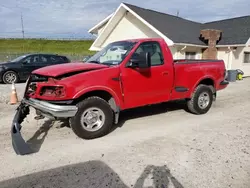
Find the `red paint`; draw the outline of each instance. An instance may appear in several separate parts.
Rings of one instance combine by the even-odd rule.
[[[39,69],[38,69],[32,73],[53,77],[55,77],[46,83],[38,83],[36,93],[31,97],[47,100],[63,100],[76,99],[88,92],[100,90],[108,92],[113,96],[117,104],[122,109],[120,110],[141,106],[173,100],[186,98],[190,98],[192,93],[197,85],[203,80],[208,78],[213,80],[216,90],[224,89],[227,86],[221,86],[220,82],[224,80],[224,75],[225,67],[223,61],[214,61],[190,63],[175,63],[171,53],[167,45],[163,39],[139,39],[131,40],[137,42],[137,43],[121,64],[111,67],[104,65],[89,63],[73,63],[62,65],[51,66]],[[155,66],[145,69],[133,69],[124,67],[136,49],[141,43],[148,41],[156,41],[160,44],[164,59],[164,65]],[[39,95],[41,87],[50,85],[55,86],[61,86],[65,88],[65,96],[61,97],[44,97]],[[75,75],[61,79],[56,78],[58,75],[77,71],[86,71]],[[188,92],[178,92],[174,89],[176,86],[188,88]],[[115,80],[112,78],[119,78],[120,80]]]
[[[109,66],[98,64],[88,63],[76,62],[71,62],[73,63],[60,64],[51,66],[47,66],[39,69],[35,69],[37,70],[33,71],[33,74],[46,75],[48,75],[52,77],[56,77],[62,74],[66,74],[72,72],[88,70],[95,69],[103,68],[107,68]]]

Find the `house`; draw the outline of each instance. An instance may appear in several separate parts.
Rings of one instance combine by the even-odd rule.
[[[250,16],[240,17],[206,23],[200,23],[192,21],[175,16],[143,8],[125,3],[121,3],[114,13],[113,13],[89,30],[90,33],[97,37],[90,48],[93,51],[98,51],[108,44],[114,41],[120,40],[137,38],[160,37],[164,39],[169,46],[174,58],[179,59],[187,58],[188,59],[195,59],[211,57],[224,60],[227,69],[239,69],[243,70],[246,76],[250,76]]]

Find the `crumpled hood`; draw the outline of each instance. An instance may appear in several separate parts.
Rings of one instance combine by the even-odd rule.
[[[108,68],[108,66],[106,65],[90,63],[76,62],[72,62],[70,63],[60,64],[49,66],[44,67],[36,70],[31,73],[45,76],[55,77],[63,75],[68,73],[75,72],[93,70],[105,68]]]

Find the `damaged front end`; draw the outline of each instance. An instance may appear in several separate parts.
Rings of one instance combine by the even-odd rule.
[[[29,96],[35,95],[33,94],[37,92],[36,89],[36,83],[39,82],[47,82],[47,78],[46,77],[42,77],[38,78],[37,76],[31,75],[31,77],[27,80],[26,85],[26,86],[23,98],[20,104],[17,108],[12,122],[11,131],[12,145],[14,150],[16,154],[20,155],[24,155],[33,153],[32,149],[28,145],[23,138],[21,134],[21,128],[22,128],[21,124],[26,117],[30,112],[30,107],[32,107],[43,114],[44,116],[55,119],[69,118],[75,116],[75,115],[77,111],[77,107],[75,105],[71,105],[70,106],[69,101],[65,101],[62,103],[56,104],[52,104],[51,102],[39,100],[31,97]]]

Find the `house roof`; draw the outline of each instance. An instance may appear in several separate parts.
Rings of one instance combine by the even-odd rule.
[[[244,16],[242,17],[234,18],[223,20],[211,22],[203,24],[203,28],[206,29],[217,29],[222,30],[222,37],[220,43],[219,41],[219,45],[223,45],[240,44],[246,44],[246,43],[250,37],[250,16]]]
[[[250,36],[250,15],[248,16],[241,17],[223,20],[205,23],[196,22],[189,20],[176,16],[160,12],[149,9],[142,8],[137,6],[125,3],[122,3],[134,12],[144,20],[151,25],[156,29],[175,43],[180,43],[200,45],[207,45],[200,40],[200,31],[203,29],[217,29],[222,30],[222,37],[218,44],[219,45],[239,45],[246,44]],[[105,19],[106,23],[110,17]],[[98,27],[96,25],[94,28]]]
[[[127,6],[137,14],[158,30],[176,43],[186,43],[204,45],[204,43],[203,42],[199,40],[200,35],[200,31],[202,24],[197,22],[195,22],[188,20],[175,16],[163,13],[148,9],[141,8],[130,4],[124,3]]]
[[[199,39],[200,35],[200,30],[205,29],[217,29],[222,30],[222,38],[217,45],[227,45],[242,44],[246,44],[246,43],[250,37],[250,16],[247,16],[229,19],[211,22],[206,23],[202,23],[196,22],[172,15],[155,11],[153,10],[142,8],[131,4],[123,3],[127,6],[157,29],[162,33],[167,36],[176,43],[182,43],[204,45],[204,43]]]

